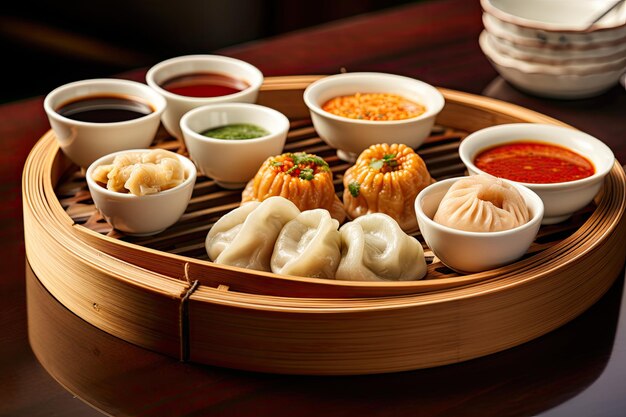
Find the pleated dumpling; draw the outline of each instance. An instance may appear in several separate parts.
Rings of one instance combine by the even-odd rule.
[[[148,152],[141,154],[141,162],[135,164],[124,186],[131,193],[137,195],[144,195],[153,194],[173,188],[182,183],[185,179],[184,167],[176,155],[172,152],[161,149],[155,149]]]
[[[101,165],[95,168],[93,172],[92,177],[96,182],[105,186],[108,190],[116,192],[127,193],[128,191],[124,186],[129,177],[134,167],[134,163],[127,165],[115,163],[107,165]]]
[[[137,152],[128,152],[117,155],[111,164],[98,166],[93,170],[92,178],[97,182],[105,185],[107,189],[111,191],[127,193],[129,191],[123,187],[124,185],[129,178],[135,164],[141,163],[141,153]]]
[[[173,152],[162,149],[157,148],[149,151],[150,152],[145,152],[140,154],[142,163],[149,163],[158,164],[164,160],[175,159],[176,155]]]
[[[112,164],[99,166],[94,171],[92,176],[95,181],[102,184],[106,184],[106,188],[112,191],[124,193],[129,193],[139,196],[153,194],[173,188],[184,182],[186,176],[184,167],[176,155],[172,152],[161,149],[156,149],[145,152],[129,152],[120,154],[115,157]]]
[[[216,263],[252,269],[262,271],[271,271],[270,262],[276,240],[283,226],[300,214],[299,209],[290,201],[281,197],[273,197],[261,202],[249,202],[244,204],[220,218],[213,226],[207,235],[205,242],[205,247],[210,259]]]
[[[344,189],[343,198],[344,205],[348,216],[353,219],[366,214],[379,212],[387,214],[396,220],[402,229],[408,232],[416,230],[418,226],[414,206],[414,202],[418,193],[427,186],[434,182],[422,158],[411,148],[403,144],[377,144],[369,147],[360,154],[354,165],[347,170],[343,178]]]
[[[150,164],[136,164],[132,169],[124,186],[130,193],[139,196],[153,194],[172,188],[181,183],[183,179],[172,179],[172,170],[164,167],[165,165],[148,163]]]
[[[283,227],[276,242],[271,260],[271,272],[287,275],[322,278],[334,278],[341,256],[341,238],[338,230],[339,222],[331,217],[328,211],[324,209],[315,209],[302,212]]]
[[[210,260],[215,261],[221,253],[225,251],[238,235],[244,223],[248,216],[254,209],[260,205],[260,202],[250,202],[244,204],[222,216],[211,228],[205,240],[205,247]]]
[[[515,187],[499,178],[484,174],[467,177],[457,181],[452,185],[442,199],[433,219],[437,223],[456,229],[473,232],[494,232],[512,229],[528,222],[530,218],[529,210],[522,196]]]
[[[426,275],[427,267],[421,243],[404,232],[393,218],[383,213],[372,213],[360,217],[343,225],[340,230],[342,245],[342,257],[336,273],[336,279],[358,281],[394,281],[417,280],[422,278]]]

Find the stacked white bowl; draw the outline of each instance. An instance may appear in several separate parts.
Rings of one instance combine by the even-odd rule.
[[[590,22],[612,6],[616,0],[481,0],[484,28],[479,40],[480,46],[487,57],[503,78],[520,89],[535,95],[552,98],[573,99],[595,96],[609,89],[618,83],[621,75],[626,71],[626,2],[622,2],[591,27]]]

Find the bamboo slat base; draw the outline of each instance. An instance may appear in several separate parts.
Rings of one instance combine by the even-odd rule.
[[[312,374],[351,374],[388,372],[436,366],[466,360],[515,346],[552,330],[580,314],[601,297],[614,281],[626,259],[626,181],[623,169],[616,163],[594,203],[563,224],[544,227],[526,256],[514,264],[478,274],[458,275],[439,263],[425,246],[430,269],[426,280],[404,283],[364,283],[282,276],[211,264],[206,258],[203,242],[209,228],[220,216],[239,205],[239,192],[222,190],[207,178],[199,178],[190,206],[179,223],[155,237],[131,238],[109,228],[94,208],[82,176],[61,154],[51,131],[37,143],[26,162],[23,178],[24,216],[27,259],[44,286],[67,308],[97,327],[140,346],[193,362],[269,372]],[[418,151],[437,180],[464,174],[457,152],[458,145],[466,134],[490,125],[514,122],[562,123],[540,114],[504,102],[443,89],[446,105],[429,140]],[[348,164],[336,158],[334,151],[316,136],[301,96],[304,89],[316,76],[267,78],[258,101],[284,112],[292,121],[286,150],[305,150],[325,157],[335,174],[337,192],[341,194],[341,177]],[[161,132],[154,145],[183,153],[181,144]]]

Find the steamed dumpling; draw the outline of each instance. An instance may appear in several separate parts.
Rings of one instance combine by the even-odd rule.
[[[205,246],[210,259],[216,263],[264,271],[271,271],[270,262],[276,240],[283,226],[300,214],[299,209],[290,201],[281,197],[272,197],[262,202],[249,202],[244,204],[220,218],[208,232],[205,242]]]
[[[129,152],[120,154],[115,157],[112,164],[99,166],[94,171],[92,177],[97,183],[106,184],[106,188],[112,191],[124,193],[130,193],[139,196],[154,194],[180,185],[185,179],[185,170],[177,155],[172,152],[161,149],[156,149],[145,152]]]
[[[222,216],[211,228],[205,240],[205,246],[210,260],[214,261],[218,258],[220,254],[226,250],[239,234],[248,216],[254,209],[260,205],[260,202],[249,202],[237,208]]]
[[[144,163],[135,165],[130,172],[128,178],[124,184],[124,188],[132,194],[139,196],[153,194],[172,188],[182,183],[184,177],[178,173],[180,167],[175,164],[172,158],[167,160],[163,160],[161,164]]]
[[[393,281],[418,280],[425,276],[427,269],[422,246],[419,241],[403,232],[395,220],[386,214],[380,213],[372,213],[360,217],[342,226],[340,230],[342,245],[342,257],[336,273],[336,279],[358,281]]]
[[[324,209],[316,209],[303,212],[284,226],[276,242],[271,260],[271,272],[287,275],[322,278],[334,278],[341,256],[341,238],[338,230],[339,222],[331,217],[328,211]]]
[[[170,151],[164,149],[160,149],[156,148],[158,149],[153,149],[148,152],[145,152],[140,154],[141,159],[141,163],[151,163],[158,164],[165,160],[173,159],[177,159],[176,154]]]
[[[411,148],[403,144],[377,144],[369,147],[360,154],[354,165],[347,170],[343,178],[344,189],[343,200],[346,211],[349,217],[354,219],[366,214],[378,212],[387,214],[396,220],[402,229],[409,232],[418,228],[414,205],[415,198],[419,192],[435,181],[430,175],[422,158]]]
[[[128,152],[117,155],[111,164],[98,166],[93,170],[92,179],[101,184],[106,184],[106,189],[117,192],[129,192],[124,187],[124,185],[130,176],[134,165],[141,162],[141,154],[137,152]]]
[[[320,208],[328,210],[333,218],[337,219],[340,223],[344,221],[346,214],[343,205],[335,193],[332,171],[327,163],[319,156],[302,152],[296,153],[286,153],[268,158],[262,165],[253,179],[249,181],[242,193],[242,202],[253,201],[262,201],[272,196],[280,196],[291,200],[302,211]]]
[[[115,162],[109,165],[102,165],[95,168],[93,172],[92,177],[95,181],[101,184],[105,184],[106,188],[111,191],[126,193],[129,191],[123,187],[128,179],[134,167],[134,162],[128,165]]]
[[[529,211],[522,196],[515,187],[501,179],[488,175],[475,175],[459,180],[452,185],[442,199],[433,219],[437,223],[456,229],[473,232],[494,232],[512,229],[528,222],[530,217]]]

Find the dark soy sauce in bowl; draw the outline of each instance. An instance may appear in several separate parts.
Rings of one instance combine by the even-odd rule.
[[[61,105],[56,111],[61,115],[67,118],[78,121],[96,123],[110,123],[127,121],[136,119],[148,115],[156,110],[150,103],[135,97],[120,95],[113,95],[101,94],[96,95],[81,97],[72,100]]]
[[[246,81],[225,75],[221,74],[204,72],[204,73],[198,72],[174,77],[167,80],[160,85],[163,89],[174,94],[190,97],[215,97],[233,94],[244,90],[250,86]]]

